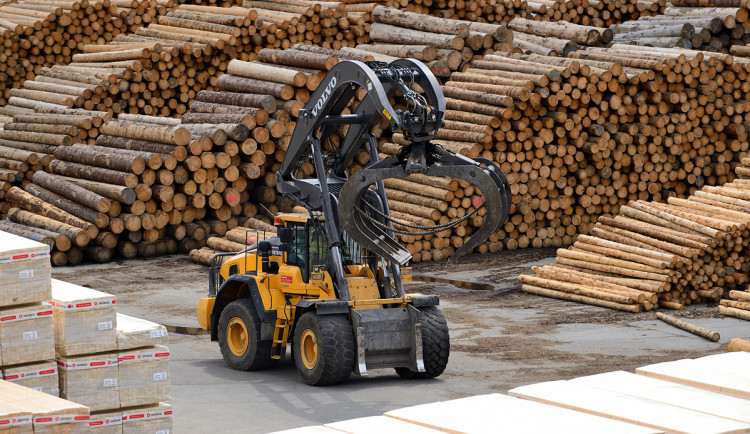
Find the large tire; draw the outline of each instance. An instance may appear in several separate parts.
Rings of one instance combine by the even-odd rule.
[[[261,320],[251,299],[240,299],[232,302],[223,309],[218,323],[218,341],[223,358],[229,367],[236,370],[258,370],[268,368],[278,361],[271,358],[272,340],[260,340]]]
[[[295,328],[293,344],[293,356],[299,373],[306,384],[317,386],[330,385],[340,383],[348,379],[352,372],[355,358],[355,343],[351,326],[348,319],[345,315],[319,315],[314,312],[308,312],[301,316]]]
[[[418,308],[420,314],[418,319],[421,324],[423,347],[423,356],[425,372],[414,372],[406,368],[396,368],[396,372],[403,378],[410,379],[422,379],[435,378],[443,373],[447,365],[450,352],[450,338],[447,323],[440,309],[433,306],[428,307]]]

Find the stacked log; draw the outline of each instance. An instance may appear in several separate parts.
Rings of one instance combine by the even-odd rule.
[[[106,42],[112,39],[114,28],[110,22],[116,7],[107,0],[74,0],[62,2],[50,0],[21,0],[14,3],[0,6],[0,13],[3,21],[0,27],[1,37],[5,48],[4,59],[0,66],[0,89],[4,90],[0,98],[0,104],[4,104],[11,95],[11,89],[17,88],[26,80],[33,77],[40,69],[48,65],[70,62],[72,55],[78,52],[83,45]]]
[[[404,57],[416,58],[428,65],[437,76],[448,76],[450,72],[459,70],[462,65],[471,61],[475,54],[491,48],[507,50],[511,48],[509,44],[513,39],[513,33],[501,25],[438,18],[412,12],[405,12],[391,7],[377,6],[372,11],[373,22],[370,28],[370,38],[373,43],[356,45],[356,49],[390,57],[385,59]]]
[[[254,43],[251,37],[256,33],[253,11],[185,5],[158,18],[146,27],[139,27],[134,34],[120,34],[108,44],[82,46],[82,53],[72,55],[72,63],[42,68],[35,80],[23,84],[25,89],[14,89],[11,93],[10,106],[0,110],[0,114],[13,115],[21,109],[34,110],[45,107],[66,108],[80,108],[117,113],[140,113],[159,116],[180,115],[187,111],[187,104],[200,90],[211,89],[231,58],[256,58],[251,48]]]
[[[369,39],[370,13],[372,9],[380,0],[366,3],[358,2],[324,2],[300,0],[266,1],[244,0],[241,7],[251,10],[258,15],[258,33],[253,37],[256,50],[263,48],[285,49],[297,44],[309,44],[331,49],[339,49],[343,47],[353,47],[357,44],[367,43]]]
[[[243,226],[237,226],[230,228],[220,228],[212,227],[212,231],[206,240],[206,246],[199,249],[194,249],[189,252],[189,258],[195,262],[207,265],[211,265],[211,259],[216,255],[222,253],[240,253],[257,242],[262,241],[276,235],[276,228],[264,221],[254,218],[247,218],[243,220]]]
[[[587,26],[604,27],[619,23],[635,20],[643,16],[650,16],[658,14],[665,8],[667,1],[663,0],[644,1],[628,0],[590,1],[536,0],[531,4],[534,13],[531,15],[535,20],[557,22],[563,21]]]
[[[613,218],[601,217],[589,236],[581,235],[571,249],[559,249],[555,265],[531,268],[536,276],[523,275],[518,278],[526,292],[630,311],[648,310],[659,306],[672,309],[682,309],[684,305],[705,301],[717,301],[727,292],[730,298],[722,301],[718,311],[725,314],[749,319],[750,297],[746,291],[740,291],[750,279],[750,259],[747,254],[750,217],[750,184],[747,179],[738,179],[718,187],[704,187],[686,199],[671,197],[666,203],[633,201],[620,209],[620,214]],[[646,293],[646,299],[638,299],[632,296],[635,290]],[[745,165],[736,171],[740,174],[749,169]]]
[[[547,7],[539,2],[529,2],[522,0],[485,0],[473,1],[423,0],[412,1],[400,0],[392,0],[388,4],[403,10],[450,19],[457,19],[482,23],[494,23],[505,24],[515,17],[526,17],[535,11],[545,11]]]
[[[615,33],[614,42],[660,47],[678,47],[706,51],[744,55],[750,54],[750,48],[744,48],[750,41],[750,23],[748,23],[748,9],[743,6],[740,1],[720,2],[673,2],[660,15],[645,17],[609,27]],[[735,50],[732,46],[739,46]]]
[[[115,0],[114,3],[117,8],[112,20],[112,24],[114,28],[113,33],[115,35],[122,33],[135,33],[137,29],[156,21],[157,17],[166,14],[174,5],[173,0]]]

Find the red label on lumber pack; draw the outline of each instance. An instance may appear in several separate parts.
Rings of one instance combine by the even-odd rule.
[[[140,420],[149,419],[154,419],[172,416],[172,409],[168,410],[144,411],[128,414],[123,414],[122,418],[123,422]]]
[[[66,370],[85,369],[107,367],[118,366],[118,359],[106,359],[90,361],[68,361],[58,360],[57,365],[61,368]]]
[[[34,252],[5,256],[0,256],[0,263],[8,263],[24,261],[29,260],[49,258],[50,254],[49,250],[39,250]]]
[[[3,378],[8,381],[18,381],[33,378],[53,375],[57,373],[57,368],[55,367],[38,370],[18,373],[10,374],[7,375]]]
[[[0,318],[0,323],[4,324],[7,323],[25,320],[27,320],[51,316],[53,311],[50,308],[49,304],[43,302],[41,308],[37,308],[37,310],[13,314],[1,317]]]
[[[110,307],[114,306],[116,303],[116,299],[112,298],[112,299],[99,300],[91,302],[68,302],[50,301],[49,303],[58,308],[65,310],[77,310]]]
[[[51,416],[35,417],[33,420],[34,424],[41,425],[45,425],[66,423],[70,423],[80,421],[85,421],[89,420],[89,415],[60,415],[58,416]]]

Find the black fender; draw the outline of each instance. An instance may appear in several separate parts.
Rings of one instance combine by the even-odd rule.
[[[211,341],[218,340],[218,324],[220,316],[224,308],[230,303],[238,299],[249,298],[252,300],[261,321],[261,339],[265,340],[272,339],[277,313],[275,310],[266,310],[262,300],[255,276],[246,274],[234,274],[224,281],[218,291],[210,319],[211,321]],[[270,337],[267,336],[270,330]]]

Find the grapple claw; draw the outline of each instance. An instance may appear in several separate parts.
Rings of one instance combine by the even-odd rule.
[[[380,203],[379,197],[370,190],[370,186],[388,178],[404,178],[411,173],[405,168],[407,159],[402,154],[392,156],[367,166],[350,177],[343,187],[339,199],[339,215],[342,226],[349,236],[367,249],[390,261],[403,265],[411,258],[409,252],[399,244],[393,236],[393,232],[404,232],[397,229],[390,229],[387,223],[387,213],[383,212],[387,205]],[[486,209],[484,224],[454,253],[453,258],[458,258],[487,240],[491,234],[499,230],[508,218],[511,197],[510,186],[505,175],[497,166],[487,159],[479,158],[473,159],[454,154],[434,145],[430,145],[428,155],[426,176],[451,177],[465,180],[476,187],[484,199],[484,203],[473,205],[477,208],[485,205]],[[415,229],[439,232],[452,227],[449,223],[430,227],[410,226]],[[366,204],[367,210],[362,209],[361,204]],[[410,152],[408,146],[404,152]]]

